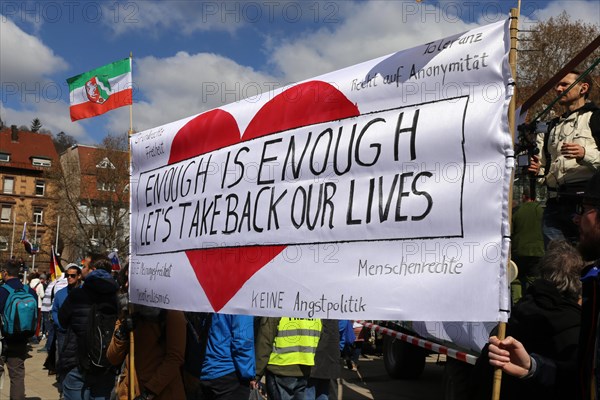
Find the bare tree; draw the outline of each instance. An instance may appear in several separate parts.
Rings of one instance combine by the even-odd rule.
[[[521,33],[518,58],[518,81],[519,87],[517,103],[522,103],[551,77],[556,73],[580,51],[600,34],[600,26],[586,23],[579,20],[574,21],[564,10],[560,15],[538,23],[528,28],[529,32]],[[550,91],[534,106],[529,115],[536,115],[555,98],[554,92]],[[593,53],[576,69],[582,72],[588,68],[600,55],[600,48]],[[597,101],[600,97],[598,73],[591,72],[596,89],[592,94],[592,100]],[[563,111],[557,106],[552,109],[558,114]]]
[[[127,254],[129,239],[129,159],[126,150],[127,138],[108,135],[101,146],[93,147],[80,145],[71,147],[61,155],[61,163],[54,171],[61,201],[58,208],[61,218],[60,238],[64,246],[63,257],[75,259],[89,252],[103,252],[116,249],[122,254]]]

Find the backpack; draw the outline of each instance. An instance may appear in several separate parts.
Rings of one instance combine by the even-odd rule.
[[[90,307],[85,335],[84,351],[79,351],[79,364],[81,369],[94,375],[109,372],[114,372],[115,368],[107,359],[106,354],[113,335],[117,318],[117,314],[113,305],[105,303],[94,304]]]
[[[203,362],[205,357],[209,331],[212,323],[212,313],[208,313],[202,312],[198,313],[186,312],[185,314],[187,323],[186,326],[186,343],[184,363],[184,370],[196,377],[200,377]]]
[[[38,314],[37,303],[37,298],[32,295],[29,291],[29,285],[24,285],[19,289],[13,289],[10,285],[6,284],[2,287],[9,292],[2,315],[2,332],[5,337],[12,338],[28,338],[34,335],[37,325]]]

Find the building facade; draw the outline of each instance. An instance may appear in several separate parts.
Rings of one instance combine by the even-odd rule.
[[[62,169],[62,176],[59,180],[58,187],[59,195],[62,200],[59,207],[67,226],[63,229],[61,224],[61,239],[64,243],[62,259],[74,261],[90,252],[107,253],[117,249],[122,260],[128,252],[129,240],[129,159],[126,151],[104,147],[85,146],[77,144],[60,154],[60,162]]]
[[[28,268],[45,272],[49,269],[51,246],[55,244],[57,223],[57,201],[54,182],[51,171],[57,164],[59,159],[50,135],[19,130],[14,126],[0,130],[0,259],[7,259],[11,257],[22,258]],[[27,222],[26,237],[34,246],[40,248],[37,254],[29,254],[21,242],[23,227]]]

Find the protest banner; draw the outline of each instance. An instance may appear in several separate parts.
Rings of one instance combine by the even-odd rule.
[[[507,61],[509,47],[507,22],[500,22],[398,52],[139,133],[132,136],[130,301],[170,309],[261,315],[348,319],[395,319],[429,321],[488,321],[505,319],[508,306],[506,268],[508,253],[508,197],[513,160],[507,114],[512,82]]]

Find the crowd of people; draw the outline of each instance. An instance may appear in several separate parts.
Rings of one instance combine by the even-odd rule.
[[[345,360],[349,369],[356,370],[365,331],[351,322],[312,318],[270,317],[181,312],[128,303],[127,267],[114,276],[111,262],[106,256],[93,254],[76,264],[68,264],[62,277],[50,281],[45,274],[31,273],[24,285],[21,278],[22,264],[13,259],[3,263],[1,269],[3,284],[0,288],[0,312],[2,316],[2,362],[10,377],[10,399],[25,400],[24,375],[29,343],[47,342],[38,351],[47,353],[45,367],[56,379],[61,399],[128,399],[132,392],[136,400],[187,399],[230,399],[321,400],[338,398],[336,380],[340,377],[341,360]],[[538,137],[539,155],[532,156],[528,170],[548,188],[549,195],[544,208],[530,193],[524,193],[523,204],[515,213],[513,221],[513,257],[522,268],[518,281],[523,291],[517,296],[507,327],[507,338],[492,335],[474,370],[468,392],[472,399],[490,399],[493,369],[498,368],[506,373],[501,393],[503,399],[600,399],[598,360],[598,325],[600,314],[600,268],[597,264],[600,254],[600,111],[589,99],[592,81],[575,71],[566,75],[556,87],[559,103],[565,107],[565,113],[551,122],[549,130]]]
[[[253,394],[255,398],[286,399],[338,399],[335,380],[339,377],[342,351],[349,351],[355,360],[354,337],[351,321],[292,318],[274,318],[204,313],[187,313],[128,303],[128,269],[126,265],[116,276],[112,272],[112,263],[105,255],[91,255],[78,264],[68,264],[63,275],[48,283],[45,276],[30,274],[25,285],[21,282],[19,264],[11,260],[2,264],[3,287],[7,286],[35,297],[35,307],[38,311],[36,328],[13,336],[5,335],[2,361],[10,376],[10,399],[25,399],[25,362],[29,344],[47,340],[37,351],[48,353],[44,365],[50,375],[55,375],[60,399],[129,399],[131,389],[136,400],[165,399],[248,399]],[[5,313],[9,291],[0,289],[0,312]],[[134,358],[129,356],[131,339],[134,343]],[[133,358],[135,367],[132,381],[130,366]]]

